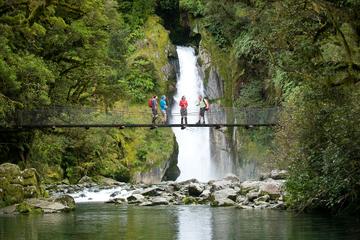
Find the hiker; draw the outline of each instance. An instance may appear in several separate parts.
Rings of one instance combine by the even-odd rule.
[[[182,96],[181,100],[179,104],[180,108],[181,120],[181,125],[182,125],[181,129],[185,129],[184,123],[184,121],[186,126],[187,124],[187,111],[188,103],[185,97],[186,96]]]
[[[160,110],[162,114],[163,120],[164,125],[167,121],[167,112],[166,114],[167,109],[168,105],[167,107],[166,97],[164,94],[161,98],[160,103]]]
[[[153,126],[155,123],[156,118],[157,120],[158,114],[158,104],[157,99],[159,98],[155,95],[154,95],[151,100],[152,117],[152,122]]]
[[[205,124],[205,112],[207,108],[208,104],[205,98],[203,98],[200,94],[198,98],[199,100],[199,102],[195,105],[200,107],[199,121],[195,124],[200,124],[201,122],[201,117],[203,120],[203,122],[201,123]]]

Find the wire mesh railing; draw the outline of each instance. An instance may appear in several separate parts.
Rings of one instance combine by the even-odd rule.
[[[122,109],[124,110],[114,109],[106,111],[100,108],[78,107],[57,107],[49,107],[30,110],[18,110],[14,116],[8,120],[6,125],[12,127],[39,126],[60,125],[64,126],[69,125],[94,125],[98,124],[107,125],[146,124],[151,124],[152,117],[151,108],[147,111],[141,110],[136,110]],[[230,125],[273,125],[277,123],[279,113],[281,109],[279,107],[259,108],[233,108],[217,106],[206,112],[207,124]],[[168,119],[180,117],[180,113],[174,113],[167,111]],[[198,116],[200,111],[190,111],[187,116]],[[159,117],[161,115],[159,110]]]

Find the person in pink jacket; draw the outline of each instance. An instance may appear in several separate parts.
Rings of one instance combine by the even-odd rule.
[[[188,103],[185,97],[186,96],[182,96],[182,97],[179,104],[180,108],[181,120],[182,129],[185,129],[184,123],[184,121],[186,126],[187,124],[187,111]]]

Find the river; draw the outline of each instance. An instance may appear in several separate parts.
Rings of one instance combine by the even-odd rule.
[[[60,214],[0,216],[0,239],[7,240],[17,240],[26,239],[33,240],[48,239],[52,240],[111,239],[125,239],[134,240],[138,239],[153,240],[171,239],[186,240],[223,240],[242,239],[246,240],[257,239],[292,239],[321,240],[360,239],[359,223],[349,218],[335,218],[328,216],[304,214],[297,215],[286,211],[262,210],[242,210],[234,208],[212,208],[208,206],[178,206],[142,207],[96,203],[83,203],[77,205],[77,209],[73,212]]]

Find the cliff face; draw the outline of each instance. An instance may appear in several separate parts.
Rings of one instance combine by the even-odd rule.
[[[219,129],[211,128],[210,131],[210,137],[211,141],[210,145],[211,149],[211,159],[218,172],[221,177],[229,173],[233,173],[240,177],[241,180],[243,180],[257,177],[261,170],[258,163],[258,159],[255,158],[249,159],[239,151],[243,144],[247,144],[245,139],[239,133],[245,129],[239,129],[236,127]],[[206,96],[208,97],[211,103],[211,109],[207,116],[210,122],[227,122],[231,123],[235,121],[227,114],[232,114],[224,110],[225,95],[229,99],[229,94],[225,90],[224,86],[229,83],[221,76],[221,72],[227,69],[219,69],[222,67],[221,60],[213,60],[212,57],[216,57],[216,53],[211,54],[210,50],[217,47],[213,45],[208,46],[210,41],[200,41],[198,60],[199,64],[199,70],[204,80]],[[226,68],[232,69],[231,65]]]

